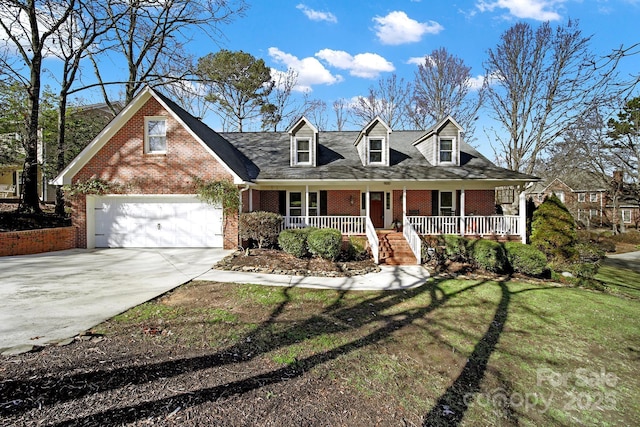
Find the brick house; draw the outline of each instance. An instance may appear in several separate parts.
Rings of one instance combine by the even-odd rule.
[[[401,223],[404,235],[419,262],[419,236],[429,234],[456,234],[483,237],[525,239],[524,194],[520,195],[521,215],[497,215],[495,204],[495,188],[499,186],[524,186],[538,178],[497,167],[464,141],[462,128],[450,116],[427,131],[393,131],[378,117],[359,131],[326,132],[317,130],[304,116],[286,132],[217,133],[162,94],[147,87],[79,154],[55,180],[58,185],[73,184],[97,177],[114,185],[112,194],[77,196],[73,202],[73,222],[79,229],[78,247],[192,246],[236,248],[238,243],[237,215],[223,215],[221,208],[201,203],[195,195],[195,180],[230,180],[241,190],[241,212],[262,210],[282,213],[285,227],[334,227],[346,234],[366,235],[377,261],[380,231]]]
[[[531,197],[534,202],[535,206],[539,206],[547,196],[554,194],[563,202],[576,221],[578,221],[586,226],[601,226],[608,222],[607,217],[607,209],[608,193],[606,189],[597,188],[593,189],[573,189],[557,177],[550,182],[538,182],[526,190],[527,197]]]

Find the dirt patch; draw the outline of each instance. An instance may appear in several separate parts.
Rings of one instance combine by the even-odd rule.
[[[43,213],[39,214],[32,214],[16,213],[17,203],[0,203],[0,232],[5,231],[19,231],[46,228],[66,227],[71,225],[71,220],[67,217],[60,217],[54,213],[54,207],[50,205],[42,205]]]
[[[223,270],[237,271],[256,272],[275,274],[300,275],[335,277],[347,277],[380,271],[379,267],[370,259],[355,261],[332,261],[314,257],[298,258],[282,251],[270,249],[252,249],[247,256],[240,251],[234,253],[219,262],[215,268]]]

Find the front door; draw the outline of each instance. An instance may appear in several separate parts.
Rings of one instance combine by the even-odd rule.
[[[370,192],[370,218],[375,228],[384,228],[384,213],[383,204],[384,192]]]

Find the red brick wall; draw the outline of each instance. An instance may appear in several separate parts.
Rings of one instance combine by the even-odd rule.
[[[465,215],[479,215],[484,216],[493,215],[496,213],[495,204],[495,190],[465,190]]]
[[[327,215],[343,215],[360,216],[360,206],[361,198],[359,190],[327,190]],[[353,204],[350,203],[353,199]]]
[[[254,210],[260,210],[264,211],[269,212],[279,213],[279,192],[272,190],[264,190],[259,192],[259,204],[254,204]],[[253,192],[256,193],[256,191]]]
[[[155,99],[151,98],[134,115],[73,178],[73,182],[81,182],[93,178],[101,178],[111,183],[123,184],[125,193],[138,194],[195,194],[195,177],[206,180],[232,179],[232,175],[205,150]],[[144,116],[167,116],[167,154],[144,154]],[[86,212],[83,200],[74,203],[74,224],[78,229],[78,247],[86,247]],[[237,214],[225,218],[224,242],[225,248],[236,248],[238,243],[237,232]]]
[[[419,216],[431,216],[432,212],[432,194],[431,190],[407,190],[407,206],[406,204],[407,214],[412,210],[419,210]],[[393,200],[393,206],[394,218],[401,220],[403,212],[403,205],[402,200],[403,190],[394,190],[392,198]]]
[[[4,232],[0,233],[0,256],[24,255],[71,249],[76,247],[76,227],[63,227],[55,228],[9,232]]]

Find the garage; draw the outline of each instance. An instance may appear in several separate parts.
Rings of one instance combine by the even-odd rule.
[[[95,233],[95,247],[109,247],[113,248],[142,247],[168,248],[173,247],[223,247],[223,217],[222,208],[203,203],[195,196],[113,196],[96,197],[92,207],[87,203],[87,210],[93,208],[94,227]],[[87,212],[87,218],[91,218],[91,213]]]

